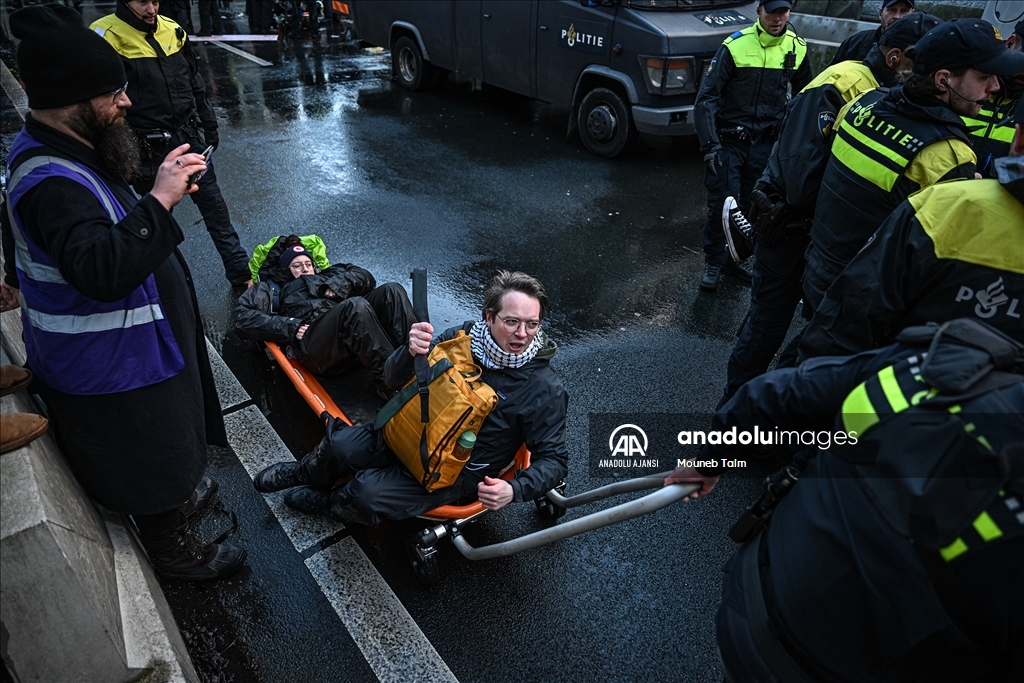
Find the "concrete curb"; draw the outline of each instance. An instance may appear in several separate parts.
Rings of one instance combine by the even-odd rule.
[[[3,626],[2,658],[15,681],[52,681],[60,683],[107,681],[140,681],[144,683],[199,683],[197,676],[173,616],[144,551],[134,541],[117,514],[99,512],[75,479],[49,432],[25,446],[0,456],[0,620]],[[0,353],[3,362],[24,362],[20,319],[15,311],[0,315],[0,327],[5,353]],[[41,412],[27,393],[21,392],[0,400],[1,412]]]

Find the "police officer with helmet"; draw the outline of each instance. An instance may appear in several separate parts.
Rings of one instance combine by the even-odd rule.
[[[706,290],[717,290],[723,268],[749,282],[751,274],[728,259],[721,223],[722,208],[727,195],[740,198],[744,210],[755,181],[764,169],[790,94],[803,88],[811,79],[810,66],[806,58],[806,44],[787,23],[792,3],[787,0],[762,0],[757,9],[758,19],[753,25],[729,36],[718,50],[696,97],[693,113],[698,138],[706,162],[707,217],[703,235],[705,266],[699,287]]]

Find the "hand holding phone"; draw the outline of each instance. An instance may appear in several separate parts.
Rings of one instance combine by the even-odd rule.
[[[192,174],[188,179],[186,189],[190,188],[197,183],[200,178],[207,172],[204,170]],[[204,161],[208,163],[214,149],[214,146],[210,145],[202,154]]]

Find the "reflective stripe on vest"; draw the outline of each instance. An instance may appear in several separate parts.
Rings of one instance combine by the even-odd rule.
[[[1007,118],[1012,109],[1013,101],[1007,100],[997,103],[990,100],[982,104],[978,114],[974,117],[962,116],[970,134],[975,137],[991,139],[1008,144],[1012,141],[1015,131],[1015,127]]]
[[[1024,527],[1024,508],[1020,499],[1003,490],[987,509],[979,514],[965,531],[951,543],[938,551],[945,562],[951,562],[968,552],[1010,535],[1019,535]]]
[[[900,413],[937,395],[937,390],[929,387],[920,375],[920,365],[928,355],[923,353],[919,356],[912,356],[882,370],[857,386],[844,400],[841,416],[845,430],[860,437],[887,416]],[[1024,532],[1024,508],[1020,500],[1001,491],[999,497],[974,519],[970,527],[951,543],[939,550],[941,557],[949,562],[980,546],[1004,537],[1008,533],[1015,535]],[[988,450],[992,451],[991,445],[984,435],[976,434],[974,423],[966,423],[963,429]],[[962,412],[959,404],[947,407],[948,413],[955,414]]]
[[[890,123],[896,118],[891,112],[874,112],[884,94],[872,90],[851,107],[838,131],[832,150],[837,160],[857,175],[885,191],[890,191],[915,156],[925,145],[924,141],[904,130],[905,118],[894,123]]]
[[[161,306],[155,278],[152,274],[122,300],[102,302],[89,298],[64,280],[53,259],[31,239],[18,213],[18,202],[42,181],[52,178],[71,180],[88,189],[115,225],[126,213],[109,187],[85,166],[62,158],[41,155],[16,162],[29,150],[41,146],[23,129],[12,146],[8,172],[8,215],[16,246],[14,258],[20,281],[24,341],[34,372],[46,385],[68,394],[89,395],[122,392],[158,383],[178,374],[184,367],[184,360]]]
[[[795,71],[805,61],[807,49],[806,42],[788,27],[781,36],[772,36],[759,27],[759,22],[727,37],[723,43],[730,53],[735,67],[740,68],[786,69],[786,56],[790,53],[794,53],[794,61],[790,69]],[[756,49],[752,47],[751,42],[756,44]]]
[[[937,391],[926,384],[920,374],[920,365],[928,355],[923,353],[919,356],[915,355],[886,368],[858,385],[845,399],[842,406],[841,416],[846,431],[861,436],[885,416],[902,412],[908,408],[936,395]]]

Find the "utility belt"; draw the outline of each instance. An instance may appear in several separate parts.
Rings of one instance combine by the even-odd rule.
[[[777,138],[780,126],[780,122],[776,122],[760,132],[756,132],[745,126],[741,125],[722,127],[717,128],[719,140],[723,142],[740,142],[749,140],[753,143],[770,142],[774,142]]]
[[[143,153],[152,159],[157,158],[161,161],[170,152],[179,133],[184,133],[184,137],[192,146],[201,146],[204,142],[200,132],[203,128],[194,109],[185,120],[183,124],[174,130],[158,129],[141,129],[135,128],[134,131],[141,144]]]
[[[813,216],[807,210],[799,210],[787,203],[781,194],[774,186],[765,185],[757,188],[751,193],[751,209],[749,218],[755,230],[755,240],[763,246],[771,247],[786,239],[805,237],[809,235]]]

